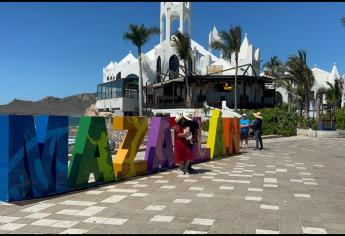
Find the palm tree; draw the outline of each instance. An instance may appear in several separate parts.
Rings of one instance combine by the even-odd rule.
[[[300,86],[300,89],[303,89],[303,99],[305,115],[305,119],[309,117],[309,104],[311,97],[311,90],[313,86],[315,79],[311,70],[308,66],[307,64],[306,55],[306,51],[304,50],[298,50],[298,55],[293,55],[288,58],[287,65],[288,78],[289,78],[297,84],[297,86]]]
[[[340,87],[339,80],[335,80],[334,85],[328,81],[327,84],[329,87],[326,92],[326,98],[327,104],[331,104],[334,109],[336,109],[340,108],[341,98],[341,91]]]
[[[138,25],[133,24],[129,24],[129,30],[128,32],[124,32],[123,37],[126,40],[130,41],[136,46],[138,50],[139,72],[139,116],[143,116],[143,88],[142,67],[142,58],[141,54],[142,50],[142,46],[150,39],[152,35],[157,34],[161,31],[156,27],[145,28],[144,24]]]
[[[186,107],[190,108],[191,106],[192,101],[191,92],[189,87],[188,74],[188,61],[191,57],[191,41],[190,37],[186,34],[180,32],[176,32],[172,38],[172,44],[181,60],[183,60],[184,66],[184,70],[183,68],[184,73],[184,77],[186,88]]]
[[[234,26],[236,27],[231,26],[228,32],[226,31],[220,31],[220,33],[219,34],[222,42],[218,41],[213,42],[210,46],[214,49],[221,50],[223,53],[225,58],[229,59],[231,62],[231,56],[234,52],[235,56],[235,60],[236,64],[235,73],[234,99],[235,111],[237,111],[237,85],[238,63],[238,56],[240,49],[242,37],[242,30],[240,26]]]
[[[316,93],[317,110],[317,119],[321,118],[320,117],[320,108],[322,104],[323,96],[326,94],[327,90],[326,88],[322,87],[323,88],[319,88]]]
[[[327,104],[331,105],[331,108],[333,112],[341,106],[341,92],[340,85],[338,80],[335,80],[334,86],[332,83],[328,82],[327,81],[328,88],[321,88],[317,91],[317,95],[321,96],[324,95],[325,95],[326,100]]]
[[[292,95],[293,93],[292,100],[293,103],[299,111],[299,115],[301,118],[304,104],[304,90],[302,86],[298,85],[292,89]]]
[[[282,66],[282,62],[280,60],[277,56],[272,56],[274,57],[271,57],[269,61],[264,64],[264,67],[267,67],[271,72],[271,76],[276,77],[278,76],[279,71],[279,67]]]

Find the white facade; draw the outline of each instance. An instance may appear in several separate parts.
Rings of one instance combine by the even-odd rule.
[[[187,32],[192,39],[191,11],[191,3],[187,2],[160,2],[160,42],[153,48],[147,52],[142,54],[143,60],[143,85],[152,84],[156,81],[157,75],[157,70],[164,74],[169,70],[169,61],[174,55],[178,56],[172,45],[170,40],[173,35],[172,28],[173,22],[179,20],[179,31],[186,34]],[[235,67],[235,56],[231,56],[231,61],[223,59],[221,54],[217,56],[213,54],[210,48],[206,49],[195,41],[191,39],[191,44],[193,53],[192,58],[192,68],[193,72],[202,75],[208,74],[207,66],[217,66],[225,70]],[[124,79],[129,75],[139,75],[139,67],[137,58],[130,52],[121,61],[117,62],[111,61],[103,70],[103,83],[119,79]],[[248,36],[245,34],[239,53],[239,66],[248,64],[252,64],[254,69],[248,69],[246,75],[251,76],[255,74],[259,76],[260,60],[260,49],[254,49],[253,45],[249,43]],[[220,39],[217,29],[214,27],[209,34],[209,43]],[[97,100],[96,107],[103,110],[109,103],[105,104],[103,100]],[[236,70],[229,70],[222,73],[224,75],[234,75]],[[179,65],[183,65],[183,61],[179,61]],[[178,74],[183,75],[182,69]],[[123,106],[119,109],[123,110]]]
[[[328,72],[320,68],[316,67],[316,65],[311,69],[313,73],[315,79],[314,84],[312,88],[312,90],[314,94],[314,99],[315,99],[317,91],[321,88],[327,88],[329,87],[327,83],[328,82],[334,85],[336,79],[342,81],[342,84],[344,84],[345,75],[344,74],[342,79],[340,75],[336,66],[336,63],[334,63],[331,72]],[[278,92],[282,95],[283,101],[283,102],[287,103],[288,101],[288,93],[286,89],[280,87],[275,90]],[[311,100],[310,109],[310,115],[313,116],[313,115],[316,110],[316,105],[317,104],[312,101]],[[342,107],[344,107],[345,105],[345,86],[343,86],[343,90]],[[326,104],[327,102],[324,98],[322,103]]]
[[[342,80],[342,79],[339,74],[335,62],[331,71],[332,72],[328,72],[319,68],[315,66],[311,69],[313,73],[315,80],[312,90],[314,93],[314,99],[318,89],[323,88],[328,88],[327,82],[328,82],[334,85],[335,80],[337,79]],[[288,95],[286,89],[282,88],[277,88],[277,92],[280,92],[283,98],[283,102],[287,103],[288,101]]]

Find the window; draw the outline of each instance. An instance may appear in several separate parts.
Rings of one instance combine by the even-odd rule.
[[[169,79],[173,79],[178,78],[179,74],[179,60],[177,56],[176,55],[172,55],[169,60]]]
[[[161,82],[161,60],[160,55],[157,60],[156,66],[157,74],[156,82],[158,83]]]
[[[129,75],[128,75],[124,81],[124,97],[137,99],[138,97],[139,92],[138,91],[138,83],[139,79],[137,75],[131,74]]]
[[[104,84],[102,86],[102,99],[106,99],[106,90],[105,92],[106,88]]]
[[[101,99],[101,94],[102,96],[101,91],[101,85],[98,85],[97,88],[97,99]]]
[[[116,80],[117,80],[121,79],[121,72],[118,72],[116,76]]]

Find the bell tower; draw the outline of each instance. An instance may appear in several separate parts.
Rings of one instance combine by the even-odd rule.
[[[172,32],[172,24],[175,20],[179,20],[179,31],[183,33],[187,33],[191,38],[191,3],[189,2],[161,2],[160,7],[160,40],[161,44],[164,40],[169,39],[169,41],[171,37],[174,32]]]

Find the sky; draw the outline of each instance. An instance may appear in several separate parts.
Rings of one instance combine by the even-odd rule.
[[[37,101],[46,96],[63,97],[86,92],[96,92],[96,84],[102,83],[102,69],[111,61],[118,61],[128,54],[129,50],[136,56],[136,49],[130,42],[123,40],[122,35],[128,28],[128,23],[141,24],[159,27],[160,2],[154,2],[146,3],[142,2],[72,3],[8,3],[0,2],[0,104],[6,104],[14,99]],[[291,54],[296,54],[298,49],[306,49],[309,67],[316,66],[330,72],[335,61],[341,75],[345,74],[345,27],[341,25],[340,19],[345,16],[345,2],[327,3],[293,3],[271,2],[267,3],[205,2],[192,2],[192,39],[208,49],[208,34],[214,25],[220,30],[228,30],[231,25],[240,25],[244,32],[248,34],[249,41],[256,48],[261,48],[261,58],[265,63],[270,57],[277,55],[284,63]],[[146,52],[159,42],[159,35],[152,38],[144,47],[142,51]]]

